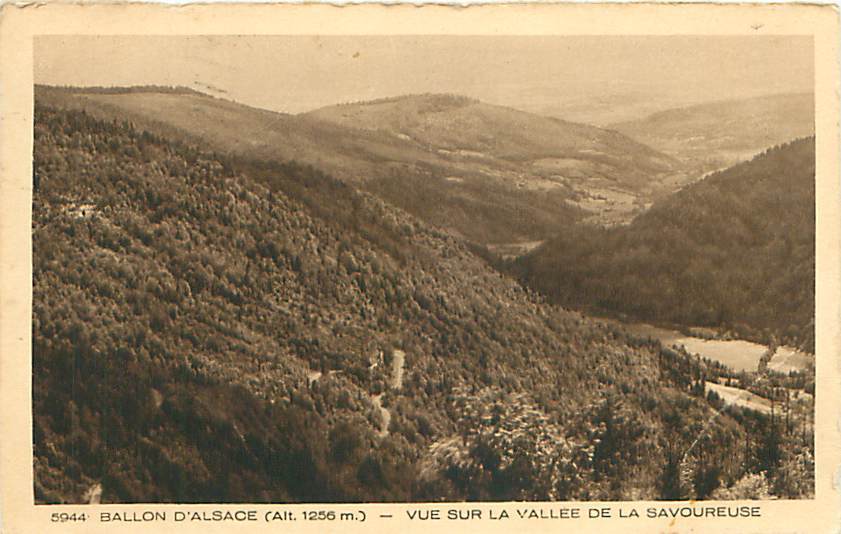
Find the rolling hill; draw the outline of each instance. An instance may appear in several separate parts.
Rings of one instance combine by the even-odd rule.
[[[586,218],[600,222],[625,222],[642,208],[651,193],[651,184],[673,171],[675,161],[616,132],[539,116],[450,95],[419,95],[330,107],[299,115],[288,115],[253,108],[188,90],[151,88],[97,89],[35,87],[39,100],[65,108],[82,109],[104,120],[126,120],[142,128],[177,139],[203,143],[217,151],[265,161],[293,160],[309,165],[366,190],[434,224],[481,244],[503,244],[544,240],[571,222]]]
[[[631,336],[615,327],[546,304],[470,252],[464,242],[340,180],[295,162],[268,162],[221,154],[76,110],[61,109],[35,101],[33,227],[33,421],[35,497],[38,502],[78,502],[101,491],[102,502],[331,502],[478,500],[668,498],[703,497],[769,465],[760,448],[742,463],[740,451],[748,433],[757,444],[768,434],[767,421],[726,414],[709,419],[720,408],[689,390],[703,363]],[[680,467],[689,473],[715,468],[714,484],[682,483]],[[705,430],[705,442],[690,450],[700,428]],[[675,458],[686,449],[692,464],[680,465]]]
[[[798,343],[813,344],[815,257],[815,169],[814,138],[807,138],[769,149],[751,160],[712,175],[655,204],[626,227],[609,229],[581,227],[566,232],[515,263],[515,269],[525,282],[563,305],[627,314],[635,318],[688,325],[701,325],[732,328],[746,336],[767,340],[772,336]]]
[[[479,160],[527,163],[535,168],[555,166],[560,174],[578,169],[593,174],[599,174],[598,168],[618,184],[635,189],[643,189],[652,174],[669,170],[673,162],[667,157],[618,133],[591,126],[541,116],[456,95],[427,94],[406,96],[323,108],[305,114],[321,120],[367,131],[384,132],[446,155],[454,154]],[[624,168],[630,174],[621,176],[610,174]],[[550,160],[575,160],[577,166],[572,162]]]
[[[704,172],[720,169],[748,159],[768,148],[798,138],[814,135],[814,96],[810,93],[797,94],[786,94],[713,102],[672,109],[655,113],[642,119],[612,124],[609,127],[678,159],[691,168]]]

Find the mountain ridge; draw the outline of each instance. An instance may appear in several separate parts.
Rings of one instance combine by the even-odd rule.
[[[659,149],[703,172],[716,170],[750,158],[768,148],[798,138],[814,135],[814,93],[780,93],[747,98],[727,99],[674,108],[653,113],[641,119],[610,124],[609,127]]]
[[[119,95],[111,89],[105,94],[85,93],[83,89],[55,89],[38,85],[35,98],[64,108],[83,109],[105,120],[127,120],[143,128],[177,139],[207,144],[215,150],[270,161],[294,160],[312,166],[375,194],[432,223],[481,244],[528,242],[546,239],[563,226],[582,218],[601,220],[606,223],[626,220],[643,207],[651,186],[659,175],[667,175],[671,160],[615,132],[559,121],[454,95],[424,95],[381,99],[364,107],[398,109],[399,115],[412,121],[418,106],[402,109],[406,102],[459,105],[443,113],[434,113],[433,128],[424,134],[384,128],[360,128],[359,121],[336,120],[336,116],[325,115],[327,108],[294,116],[247,107],[223,98],[195,93],[183,94],[122,91]],[[331,109],[344,114],[359,108],[360,104],[346,104]]]

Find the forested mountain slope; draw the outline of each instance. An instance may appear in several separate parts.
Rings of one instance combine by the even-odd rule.
[[[561,304],[613,312],[622,312],[638,318],[682,324],[733,327],[745,334],[766,339],[771,334],[802,343],[813,343],[815,244],[815,171],[814,138],[808,138],[770,149],[752,160],[713,175],[661,201],[626,227],[605,230],[589,227],[576,228],[557,237],[514,265],[523,280]]]
[[[540,302],[515,283],[492,271],[459,241],[380,201],[307,167],[214,156],[119,123],[102,122],[80,112],[58,110],[36,102],[33,226],[33,401],[36,498],[39,502],[77,502],[95,484],[103,485],[102,502],[195,501],[254,502],[511,499],[599,499],[704,496],[711,490],[680,485],[677,461],[715,411],[705,399],[688,394],[700,363],[627,337],[620,330]],[[730,485],[745,473],[766,468],[767,458],[736,455],[748,430],[756,441],[764,438],[762,423],[747,427],[725,414],[706,427],[705,445],[694,448],[687,458],[703,455],[701,468],[719,468],[715,485]],[[397,351],[406,358],[401,380],[392,376]]]
[[[312,166],[350,184],[356,184],[428,222],[482,244],[544,240],[560,228],[584,217],[626,218],[647,200],[647,188],[672,170],[674,160],[616,132],[540,116],[451,95],[421,95],[331,107],[304,114],[292,115],[261,110],[187,90],[151,88],[58,88],[38,86],[35,93],[40,101],[64,108],[81,109],[106,120],[128,120],[149,131],[172,138],[203,144],[217,151],[265,161],[295,161]]]

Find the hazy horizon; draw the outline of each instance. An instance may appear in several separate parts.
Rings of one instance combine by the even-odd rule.
[[[814,92],[812,38],[797,36],[716,36],[712,37],[658,36],[469,37],[455,36],[41,36],[35,39],[35,84],[77,86],[122,86],[155,85],[182,86],[259,108],[297,114],[333,104],[424,93],[457,93],[491,103],[598,125],[641,117],[663,109],[706,102],[780,94]]]

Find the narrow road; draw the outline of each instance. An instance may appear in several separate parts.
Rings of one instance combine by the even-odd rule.
[[[394,389],[402,388],[405,360],[405,352],[401,350],[393,350],[392,373],[392,377],[391,388]]]
[[[394,350],[392,354],[392,371],[389,384],[391,390],[396,390],[402,388],[405,360],[405,352],[401,350]],[[380,437],[386,437],[389,433],[388,428],[390,423],[391,417],[390,411],[382,405],[382,393],[370,397],[376,408],[380,411],[383,421],[382,428],[377,432]]]
[[[396,349],[392,353],[392,362],[391,375],[389,378],[389,389],[393,391],[401,388],[403,383],[405,360],[406,352]],[[388,428],[390,423],[391,417],[390,411],[382,405],[382,399],[383,393],[375,395],[371,395],[370,398],[375,407],[379,410],[383,421],[382,427],[378,432],[379,437],[385,437],[389,433]],[[312,384],[320,379],[322,375],[321,371],[310,370],[307,374],[308,385],[312,386]],[[328,375],[337,372],[332,370]]]

